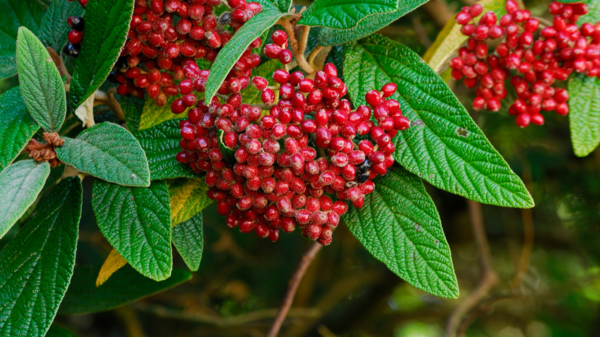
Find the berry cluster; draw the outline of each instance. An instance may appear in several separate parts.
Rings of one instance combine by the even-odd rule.
[[[77,0],[82,7],[85,8],[86,8],[87,5],[89,0]],[[67,0],[70,2],[76,1],[74,0]]]
[[[72,16],[67,19],[68,24],[71,29],[67,36],[68,42],[63,49],[63,53],[66,55],[72,56],[76,58],[78,57],[81,50],[81,42],[83,38],[84,22],[84,17],[78,17]]]
[[[200,100],[189,112],[188,118],[180,123],[182,139],[180,143],[182,150],[175,158],[180,162],[188,165],[197,173],[206,172],[205,181],[210,188],[208,197],[218,202],[217,209],[220,214],[227,217],[226,223],[230,228],[239,227],[241,232],[255,231],[258,236],[276,241],[280,230],[291,232],[298,227],[303,235],[324,245],[330,244],[333,232],[347,208],[346,200],[359,208],[363,206],[364,196],[374,191],[373,179],[379,175],[385,175],[394,162],[393,153],[395,149],[392,139],[398,132],[411,126],[409,120],[402,115],[398,101],[388,98],[396,92],[396,84],[385,84],[381,91],[371,90],[366,95],[367,104],[351,111],[350,103],[343,98],[348,89],[337,73],[334,64],[326,64],[323,70],[315,73],[312,80],[299,71],[290,73],[280,68],[273,73],[273,78],[278,84],[279,100],[275,103],[275,94],[265,78],[253,77],[252,84],[262,92],[262,101],[270,107],[268,113],[263,113],[260,107],[243,103],[240,93],[232,93],[223,104],[216,96],[208,105]],[[283,30],[273,33],[273,42],[279,46],[285,46],[287,38]],[[267,54],[289,63],[286,58],[281,57],[282,51]]]
[[[146,92],[150,98],[154,99],[156,105],[161,106],[166,104],[168,96],[184,95],[183,97],[174,101],[171,107],[172,112],[178,114],[193,106],[196,102],[194,91],[204,93],[209,72],[200,70],[194,60],[203,59],[213,63],[219,51],[231,38],[233,33],[251,18],[263,9],[259,3],[248,3],[244,0],[227,0],[231,11],[223,12],[218,18],[214,13],[214,8],[222,3],[220,0],[136,0],[127,41],[119,59],[109,77],[110,82],[118,83],[117,92],[121,95],[130,95],[143,98]],[[260,55],[251,53],[253,48],[259,48],[262,42],[258,37],[246,51],[228,75],[218,93],[224,95],[238,93],[249,84],[252,69],[260,64]]]
[[[516,116],[516,124],[522,128],[530,124],[542,125],[544,121],[541,111],[554,111],[563,116],[569,112],[567,101],[569,96],[567,90],[553,87],[554,81],[565,81],[573,71],[590,76],[598,76],[600,72],[600,30],[588,23],[584,24],[580,28],[575,24],[579,17],[589,12],[587,5],[582,3],[563,4],[555,2],[550,5],[550,12],[554,17],[552,26],[541,28],[539,20],[532,17],[528,10],[518,8],[515,0],[508,0],[505,6],[508,13],[497,20],[494,12],[488,12],[482,15],[477,24],[474,19],[482,14],[483,8],[478,4],[464,8],[456,16],[456,21],[461,27],[461,33],[469,37],[465,47],[460,48],[458,55],[450,61],[453,78],[457,80],[464,78],[464,84],[469,88],[476,87],[476,97],[473,102],[473,109],[478,110],[485,109],[498,112],[501,106],[500,101],[507,96],[505,80],[509,79],[516,92],[517,98],[508,109],[509,114]],[[486,41],[502,39],[495,49],[495,53],[490,54]],[[539,36],[533,36],[539,29]]]

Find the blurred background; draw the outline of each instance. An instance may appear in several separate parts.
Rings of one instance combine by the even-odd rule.
[[[600,154],[598,150],[585,158],[574,157],[569,134],[568,118],[546,112],[546,125],[519,129],[514,123],[514,117],[508,115],[505,108],[499,113],[480,112],[472,114],[489,139],[526,183],[537,204],[532,211],[473,204],[469,205],[464,198],[427,186],[438,208],[451,250],[461,293],[457,300],[442,299],[427,294],[405,283],[369,254],[343,225],[337,229],[331,246],[322,249],[306,273],[280,336],[298,337],[307,336],[392,336],[396,337],[443,336],[447,320],[461,308],[485,275],[497,276],[478,304],[466,313],[467,321],[456,328],[467,336],[528,337],[600,336]],[[80,336],[138,337],[171,336],[264,336],[281,301],[289,279],[310,242],[297,235],[282,235],[277,243],[227,229],[214,204],[204,211],[205,246],[202,264],[190,282],[130,305],[104,313],[75,316],[58,316],[57,320]],[[455,1],[433,0],[379,32],[406,45],[423,55],[445,23],[464,5],[472,4],[470,0]],[[92,177],[84,180],[84,205],[77,259],[79,264],[102,264],[111,248],[98,229],[90,205]],[[489,260],[485,269],[481,267],[480,250],[475,239],[472,222],[482,220],[489,245]],[[449,83],[469,110],[474,93],[459,83]],[[527,8],[536,16],[545,16],[549,1],[526,1]],[[16,77],[0,82],[1,93],[17,84]],[[182,259],[176,255],[175,267],[186,269]]]

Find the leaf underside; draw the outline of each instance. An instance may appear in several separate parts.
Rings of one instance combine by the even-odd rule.
[[[385,177],[375,181],[375,190],[365,197],[365,204],[360,210],[352,207],[343,219],[350,230],[372,255],[382,262],[392,271],[407,282],[416,287],[437,296],[452,298],[457,298],[459,290],[452,263],[450,249],[445,237],[435,205],[427,193],[420,179],[403,168],[396,167]]]
[[[126,304],[168,289],[187,281],[191,279],[191,274],[187,271],[179,269],[173,269],[172,276],[165,280],[160,282],[154,281],[143,276],[129,266],[126,266],[117,271],[106,283],[99,287],[95,287],[95,280],[101,266],[77,266],[75,270],[72,281],[65,297],[59,309],[59,314],[82,314],[106,311],[119,307]]]
[[[30,140],[39,128],[38,124],[32,118],[28,111],[20,91],[20,87],[14,87],[5,92],[0,98],[0,136],[0,171],[7,167],[25,147]]]
[[[109,123],[100,123],[80,133],[76,139],[65,138],[65,146],[55,149],[60,160],[73,166],[79,170],[110,182],[130,186],[150,186],[150,173],[145,153],[134,136],[125,129],[115,124]]]
[[[19,39],[17,43],[17,63],[21,92],[26,105],[33,118],[48,132],[56,131],[60,130],[66,114],[66,94],[63,81],[53,61],[45,47],[31,31],[24,27],[20,27],[18,35]]]
[[[569,121],[573,148],[576,155],[581,157],[589,155],[600,143],[600,79],[581,75],[575,75],[570,78],[568,84],[568,90],[570,95],[569,102],[570,111],[569,114]]]
[[[170,276],[172,267],[171,232],[171,218],[169,200],[169,192],[165,182],[154,182],[148,187],[127,187],[96,180],[93,187],[92,205],[100,230],[110,243],[123,257],[133,267],[143,275],[158,281],[166,279]]]
[[[354,106],[365,104],[365,95],[368,90],[381,88],[386,83],[393,82],[397,84],[397,92],[392,97],[400,102],[402,113],[413,123],[409,129],[398,134],[395,139],[395,159],[408,170],[437,187],[479,202],[508,207],[529,208],[535,205],[523,183],[500,155],[493,147],[442,79],[413,52],[407,47],[380,36],[374,35],[345,47],[344,75]]]
[[[25,225],[0,253],[0,336],[11,336],[43,337],[50,327],[69,284],[73,272],[78,234],[78,225],[81,215],[82,191],[81,180],[77,177],[65,179],[51,191],[41,203],[39,208]]]
[[[50,165],[46,162],[38,163],[33,160],[24,160],[11,165],[0,173],[0,194],[5,202],[0,202],[0,239],[26,211],[34,202],[41,191],[50,172]]]

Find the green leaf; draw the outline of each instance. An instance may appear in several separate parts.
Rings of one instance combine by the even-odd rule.
[[[312,26],[318,26],[341,29],[348,29],[356,26],[362,20],[372,15],[384,13],[393,12],[398,9],[398,0],[317,0],[304,12],[301,19],[297,24]]]
[[[126,41],[128,31],[133,12],[134,0],[90,0],[86,8],[85,26],[81,52],[78,59],[71,83],[71,94],[70,106],[74,110],[78,107],[99,88],[106,79],[115,64]]]
[[[0,238],[3,236],[34,202],[41,191],[50,172],[50,165],[46,162],[38,163],[33,160],[23,160],[9,166],[0,173],[0,194],[4,201],[0,203]]]
[[[145,102],[141,116],[139,125],[138,130],[142,130],[147,129],[162,123],[169,120],[183,118],[188,116],[188,110],[181,114],[173,114],[170,109],[172,102],[178,98],[181,98],[181,96],[168,96],[166,104],[162,107],[155,104],[153,99],[147,98]],[[200,97],[197,99],[201,99]]]
[[[21,27],[18,34],[17,53],[17,65],[22,95],[29,111],[34,119],[48,132],[58,131],[64,121],[66,113],[66,95],[62,79],[54,63],[47,50],[34,34],[25,27]]]
[[[198,176],[187,166],[176,161],[175,155],[182,150],[179,144],[181,137],[179,126],[180,119],[169,120],[151,128],[136,132],[134,135],[139,141],[147,156],[152,180],[173,179],[173,178],[186,177],[193,178]]]
[[[454,18],[447,22],[445,26],[439,34],[434,42],[427,51],[423,57],[423,58],[436,72],[440,72],[441,69],[446,66],[450,58],[468,38],[460,32],[460,25],[457,25]],[[498,18],[502,17],[506,13],[504,0],[481,0],[476,3],[483,5],[483,13],[490,11],[494,12]]]
[[[119,307],[126,304],[168,289],[187,281],[191,279],[191,274],[187,271],[179,269],[173,269],[171,277],[163,281],[157,282],[144,277],[129,266],[125,266],[118,271],[100,287],[95,286],[96,277],[100,269],[100,266],[88,267],[83,267],[77,266],[75,270],[71,284],[61,305],[59,311],[60,314],[82,314],[106,311]]]
[[[66,138],[64,146],[55,149],[60,160],[75,167],[80,171],[113,183],[130,186],[150,186],[150,173],[145,153],[134,136],[125,129],[115,124],[109,123],[101,123],[81,132],[76,139]]]
[[[60,54],[60,51],[67,41],[67,35],[70,29],[67,23],[67,19],[71,16],[75,16],[79,17],[83,15],[84,11],[83,7],[76,1],[52,0],[50,7],[43,18],[40,34],[40,39],[46,46],[50,47]]]
[[[444,235],[440,219],[433,201],[427,193],[420,179],[403,168],[394,167],[388,175],[375,181],[375,190],[365,197],[365,204],[360,210],[352,207],[343,219],[349,229],[371,254],[386,265],[389,269],[411,285],[437,296],[451,298],[458,298],[459,290],[452,262],[450,249]]]
[[[153,182],[148,188],[136,187],[127,187],[96,180],[93,187],[92,205],[100,230],[111,244],[131,266],[145,276],[158,281],[166,279],[170,276],[172,267],[171,232],[171,219],[169,193],[165,182]]]
[[[209,76],[207,80],[205,98],[205,102],[210,102],[216,93],[230,71],[251,43],[277,22],[282,17],[289,14],[288,12],[291,4],[291,0],[277,0],[273,1],[261,0],[260,2],[263,7],[263,11],[254,16],[247,22],[234,34],[232,38],[219,52],[216,59],[211,68]]]
[[[203,221],[202,214],[201,212],[190,219],[173,227],[173,237],[172,239],[175,246],[190,270],[197,271],[199,268],[203,252],[203,230],[202,225]]]
[[[75,336],[66,330],[58,326],[53,324],[50,328],[48,332],[45,337],[73,337]]]
[[[206,194],[209,188],[205,183],[203,179],[178,179],[173,181],[168,185],[171,203],[171,222],[173,227],[190,219],[200,212],[205,208],[212,203]]]
[[[29,141],[37,131],[39,127],[28,112],[19,87],[14,87],[4,93],[0,98],[0,136],[0,166],[0,171],[7,167],[27,145]]]
[[[397,93],[391,98],[398,99],[403,113],[413,123],[409,129],[398,134],[395,140],[396,151],[395,158],[405,168],[437,187],[479,202],[507,207],[528,208],[533,207],[534,203],[523,183],[518,176],[514,174],[507,163],[493,147],[443,80],[412,51],[407,47],[381,36],[373,35],[345,48],[344,75],[353,103],[357,106],[365,103],[365,95],[368,90],[381,88],[386,83],[395,82],[398,87]]]
[[[343,70],[344,54],[343,47],[341,46],[332,46],[332,47],[326,58],[325,63],[331,63],[335,65],[336,69],[338,69],[338,78],[342,79],[343,81]]]
[[[582,75],[576,75],[570,77],[568,84],[568,90],[570,95],[569,102],[570,111],[569,117],[571,136],[574,151],[577,156],[582,157],[589,155],[600,143],[600,79],[593,77],[589,77]]]
[[[78,224],[81,216],[82,194],[81,180],[77,177],[71,177],[64,180],[54,188],[40,204],[39,208],[25,225],[0,253],[0,336],[14,336],[43,337],[49,328],[65,293],[73,273],[78,234]]]
[[[566,3],[571,2],[575,3],[576,2],[582,2],[588,4],[588,14],[580,16],[577,22],[578,27],[584,23],[588,23],[595,24],[600,20],[600,1],[594,0],[587,0],[581,1],[574,0],[570,1],[560,1]]]
[[[145,103],[143,99],[141,99],[131,96],[122,96],[121,99],[120,104],[123,111],[126,122],[127,127],[130,132],[138,132],[141,120],[141,116],[143,112]]]
[[[358,22],[357,26],[347,29],[323,28],[318,35],[318,39],[319,45],[326,46],[330,46],[350,42],[365,37],[374,33],[395,21],[428,1],[429,0],[399,0],[397,4],[397,10],[390,12],[376,14],[369,16]]]
[[[27,27],[32,31],[37,34],[40,30],[42,19],[46,10],[45,6],[39,1],[9,0],[0,0],[0,8],[2,8],[2,15],[0,15],[0,25],[2,32],[0,35],[0,80],[16,75],[17,71],[16,64],[16,42],[18,29],[22,26]]]
[[[236,162],[235,157],[235,150],[232,149],[228,147],[227,146],[224,142],[223,138],[225,134],[226,133],[222,130],[218,130],[218,136],[219,148],[221,152],[223,157],[223,161],[228,164],[233,166]]]

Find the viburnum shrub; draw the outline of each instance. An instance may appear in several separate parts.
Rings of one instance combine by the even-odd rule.
[[[376,259],[409,283],[436,296],[456,298],[459,292],[450,252],[437,210],[422,182],[477,202],[511,208],[531,208],[535,204],[524,184],[490,142],[444,80],[463,79],[467,88],[477,87],[472,110],[500,111],[502,99],[517,96],[508,109],[520,126],[544,123],[541,110],[569,114],[575,154],[588,155],[600,142],[595,93],[599,85],[598,13],[579,3],[551,3],[552,22],[534,16],[514,1],[486,0],[461,10],[422,57],[413,50],[376,32],[423,4],[426,0],[362,2],[347,0],[318,0],[308,7],[292,6],[291,0],[127,0],[25,1],[3,7],[4,39],[0,39],[0,78],[19,76],[3,83],[0,104],[0,239],[0,336],[46,336],[57,313],[76,314],[108,310],[190,280],[190,272],[174,266],[173,245],[191,272],[199,270],[204,239],[202,211],[212,203],[223,224],[241,233],[253,232],[277,245],[296,240],[314,241],[303,264],[322,246],[331,245],[334,230],[344,225]],[[75,254],[83,205],[83,180],[89,181],[92,209],[99,229],[111,248],[103,265],[83,266],[94,262]],[[268,336],[276,335],[282,319],[278,319]],[[298,234],[279,237],[281,231]]]
[[[465,7],[456,16],[456,21],[461,27],[460,32],[469,38],[465,46],[459,49],[458,56],[452,59],[449,64],[452,69],[452,77],[457,80],[464,79],[464,84],[469,88],[476,88],[477,95],[473,101],[473,109],[477,110],[486,109],[497,113],[501,107],[501,101],[507,97],[509,91],[504,87],[507,79],[518,98],[508,107],[508,113],[516,117],[516,124],[521,127],[525,127],[532,123],[538,125],[544,124],[544,118],[540,111],[554,111],[560,115],[566,115],[569,111],[568,100],[570,95],[566,89],[553,87],[554,81],[565,81],[573,72],[592,77],[600,76],[600,31],[590,23],[585,23],[580,27],[576,24],[580,17],[588,13],[588,6],[583,3],[573,3],[565,4],[554,2],[550,4],[549,11],[553,18],[552,25],[545,26],[526,9],[518,9],[517,1],[507,0],[505,7],[507,13],[498,19],[493,10],[482,14],[483,6],[479,4]],[[501,40],[495,47],[495,53],[491,55],[488,46],[489,40]],[[478,21],[473,19],[482,15]]]

